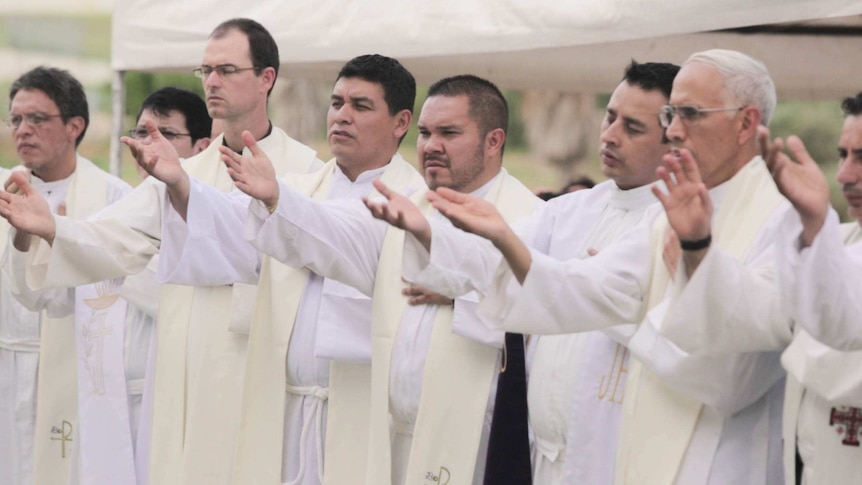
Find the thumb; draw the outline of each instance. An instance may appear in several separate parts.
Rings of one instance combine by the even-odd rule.
[[[444,200],[458,204],[460,204],[466,201],[468,196],[467,195],[446,187],[439,187],[434,191]]]
[[[256,157],[259,156],[266,156],[262,149],[258,146],[257,142],[254,137],[248,130],[242,132],[241,137],[243,142],[249,149],[252,155]]]
[[[153,141],[159,140],[164,138],[155,122],[150,119],[144,120],[144,123],[146,128],[149,136]]]

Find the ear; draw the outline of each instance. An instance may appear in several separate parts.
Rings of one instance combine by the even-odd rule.
[[[757,139],[758,127],[760,124],[762,117],[759,109],[754,106],[746,106],[742,111],[740,115],[741,119],[738,135],[738,142],[740,145],[748,143],[752,139]]]
[[[506,139],[506,132],[501,128],[497,128],[487,133],[485,137],[485,153],[491,155],[501,155]]]
[[[264,92],[268,92],[273,86],[275,81],[276,75],[275,69],[271,67],[267,67],[263,69],[261,74],[261,78],[264,85]]]
[[[411,125],[413,114],[408,110],[404,109],[395,115],[395,129],[393,135],[399,140],[406,134],[409,129]]]
[[[211,138],[201,138],[196,141],[193,146],[192,149],[193,154],[197,154],[205,150],[209,146],[211,142]]]
[[[85,126],[84,118],[79,116],[71,117],[66,124],[66,128],[67,132],[73,141],[77,139],[84,130]]]

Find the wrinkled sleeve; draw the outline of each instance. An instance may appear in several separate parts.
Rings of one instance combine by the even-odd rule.
[[[272,214],[258,201],[251,201],[243,234],[258,250],[291,267],[304,267],[321,276],[334,279],[357,289],[371,297],[380,250],[389,224],[373,218],[361,200],[344,199],[323,201],[317,201],[298,193],[280,181],[279,200],[277,208]]]
[[[531,249],[532,264],[523,285],[519,285],[505,261],[498,265],[488,292],[480,304],[479,311],[488,318],[487,323],[508,331],[532,334],[558,334],[597,330],[625,323],[635,323],[641,320],[644,310],[644,298],[651,274],[648,221],[646,220],[634,228],[620,241],[591,258],[561,261]]]
[[[10,240],[7,247],[11,248],[3,255],[6,260],[2,266],[2,270],[5,275],[5,281],[9,282],[11,292],[15,299],[28,310],[36,312],[45,310],[50,318],[60,318],[70,315],[74,312],[74,288],[46,288],[37,290],[29,287],[26,282],[26,253],[12,251],[13,246]],[[15,238],[15,229],[10,230],[10,239]],[[38,238],[33,237],[31,242],[35,244]]]
[[[862,299],[859,292],[862,287],[862,242],[845,247],[841,238],[837,215],[832,209],[823,227],[810,247],[799,250],[798,239],[801,226],[788,223],[783,225],[782,242],[779,265],[783,270],[781,274],[781,294],[792,315],[794,321],[818,340],[834,348],[847,351],[862,350]],[[798,217],[794,211],[787,218]]]
[[[260,263],[258,250],[243,238],[243,229],[252,198],[237,190],[227,194],[192,178],[186,221],[167,203],[164,209],[163,238],[157,279],[162,283],[180,284],[196,286],[216,286],[236,283],[257,284]]]
[[[635,333],[626,344],[634,358],[638,359],[645,367],[662,379],[665,384],[679,392],[704,403],[723,415],[729,416],[744,409],[758,400],[769,391],[772,386],[783,378],[785,374],[780,361],[781,352],[756,352],[715,355],[690,355],[655,330],[655,322],[663,321],[671,303],[667,299],[650,311]]]
[[[52,246],[40,239],[37,244],[32,244],[29,253],[12,256],[26,258],[26,283],[30,288],[39,289],[49,287],[71,287],[138,273],[144,269],[152,256],[158,252],[161,238],[161,209],[166,199],[164,184],[149,177],[124,198],[104,209],[85,221],[78,221],[62,216],[55,216],[56,232]]]

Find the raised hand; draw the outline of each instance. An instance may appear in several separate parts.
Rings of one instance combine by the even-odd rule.
[[[791,159],[783,150],[785,145],[784,141],[777,137],[771,144],[769,130],[762,127],[758,134],[763,156],[779,190],[793,205],[799,214],[803,225],[803,233],[800,241],[803,247],[810,245],[824,223],[830,206],[828,182],[816,162],[812,159],[801,140],[795,136],[788,137],[786,144],[796,160]]]
[[[248,131],[243,131],[241,137],[245,145],[249,148],[251,156],[244,156],[235,152],[227,147],[220,147],[221,157],[228,170],[228,174],[233,180],[237,188],[252,197],[261,201],[268,207],[275,207],[278,201],[279,189],[275,170],[269,158],[257,144],[252,134]]]
[[[41,237],[52,244],[54,238],[56,227],[54,219],[47,202],[29,182],[26,173],[17,171],[11,174],[7,183],[7,187],[14,187],[15,193],[4,191],[0,192],[0,215],[19,231],[21,238],[16,238],[16,248],[22,251],[26,251],[29,240],[24,234],[31,234]]]
[[[696,241],[706,238],[711,233],[712,204],[708,191],[701,179],[697,165],[690,152],[682,148],[677,154],[668,154],[663,157],[664,166],[660,166],[656,172],[666,185],[669,192],[665,193],[657,186],[653,186],[652,191],[665,209],[671,228],[675,231],[679,239],[683,241]]]
[[[430,250],[431,236],[431,228],[425,216],[414,203],[404,196],[392,190],[379,180],[373,180],[373,186],[387,201],[376,201],[364,196],[363,201],[375,218],[383,220],[394,226],[411,233],[426,249]]]
[[[508,235],[509,227],[494,205],[485,200],[468,194],[464,194],[445,187],[441,187],[428,193],[428,199],[437,210],[452,221],[453,225],[463,230],[488,239],[496,245]]]
[[[139,166],[152,176],[166,184],[169,188],[188,180],[187,175],[180,165],[179,156],[175,148],[159,131],[155,123],[151,120],[145,120],[145,126],[148,132],[148,137],[142,140],[138,140],[125,136],[121,137],[121,141],[127,145]]]

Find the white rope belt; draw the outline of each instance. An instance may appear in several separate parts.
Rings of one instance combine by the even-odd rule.
[[[565,450],[565,444],[552,442],[538,437],[536,437],[534,442],[537,450],[540,454],[552,462],[556,462],[561,453]]]
[[[11,340],[6,338],[0,337],[0,348],[13,351],[26,352],[40,352],[40,342],[37,340]]]
[[[299,459],[300,467],[296,478],[285,485],[296,485],[300,483],[304,477],[305,473],[307,440],[312,423],[314,423],[316,431],[318,448],[317,453],[318,474],[320,482],[323,483],[323,442],[324,438],[323,427],[323,410],[329,394],[328,388],[317,386],[294,386],[286,383],[286,392],[295,395],[313,397],[311,415],[304,417],[300,438],[300,454]]]

